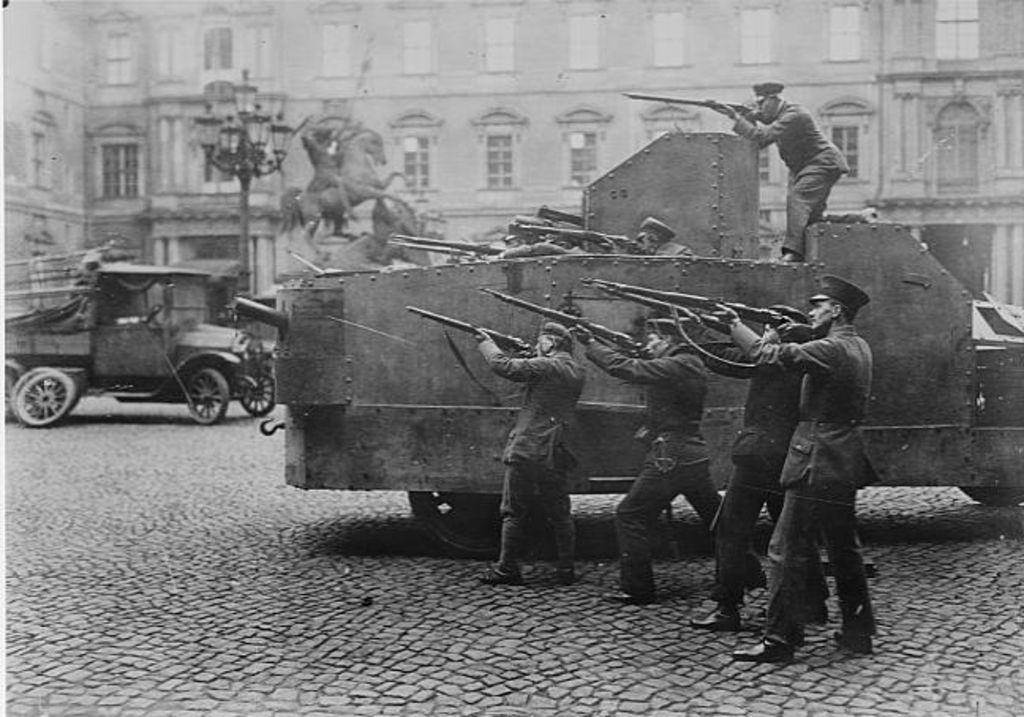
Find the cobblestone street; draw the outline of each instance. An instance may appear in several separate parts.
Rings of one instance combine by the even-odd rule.
[[[649,607],[617,607],[599,598],[618,584],[612,519],[616,496],[574,497],[580,536],[579,584],[557,587],[548,564],[529,565],[526,587],[477,587],[473,578],[485,563],[445,557],[413,519],[404,493],[303,492],[284,485],[284,433],[265,438],[235,404],[220,427],[194,426],[182,406],[122,406],[106,399],[86,399],[66,424],[46,431],[6,425],[7,711],[8,715],[484,715],[495,717],[538,715],[1024,715],[1024,517],[1020,508],[982,508],[954,488],[873,488],[862,492],[859,513],[866,554],[878,568],[870,584],[880,624],[875,656],[843,657],[830,643],[839,611],[833,596],[828,627],[812,627],[795,664],[746,666],[729,662],[730,650],[757,639],[757,632],[717,635],[687,628],[686,619],[707,609],[714,560],[701,544],[697,516],[679,499],[673,516],[679,556],[667,548],[655,567],[661,601]],[[762,551],[770,530],[764,519],[758,535]],[[763,608],[763,590],[747,608]]]

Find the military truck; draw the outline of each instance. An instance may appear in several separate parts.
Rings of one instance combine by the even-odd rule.
[[[191,419],[202,425],[214,425],[224,417],[230,401],[236,398],[251,416],[264,416],[274,408],[274,386],[269,349],[245,331],[208,323],[207,285],[209,274],[198,270],[115,261],[86,260],[59,266],[57,261],[24,262],[20,272],[8,269],[8,290],[5,294],[5,394],[8,412],[26,427],[39,428],[54,426],[69,415],[83,395],[106,395],[122,402],[170,402],[187,404]]]
[[[407,490],[413,510],[445,545],[463,554],[487,554],[496,545],[502,448],[519,403],[515,387],[491,374],[468,335],[452,335],[404,308],[409,304],[531,341],[542,319],[486,297],[479,289],[489,288],[550,307],[571,307],[604,326],[627,332],[642,324],[647,308],[592,289],[583,279],[595,278],[764,306],[778,304],[805,307],[820,275],[837,274],[858,283],[872,296],[856,323],[874,351],[875,371],[865,431],[869,453],[883,485],[958,486],[978,502],[1007,506],[1024,500],[1024,310],[975,296],[904,227],[886,223],[817,224],[810,227],[806,263],[780,264],[758,258],[757,151],[743,139],[727,135],[676,133],[662,136],[586,187],[580,216],[585,229],[632,236],[644,218],[653,215],[676,230],[695,255],[666,257],[619,254],[576,254],[437,265],[387,273],[367,272],[293,279],[282,288],[271,320],[281,329],[277,351],[277,401],[285,405],[285,481],[304,490]],[[575,494],[625,491],[642,460],[642,447],[632,438],[641,421],[642,397],[638,389],[591,370],[570,434],[581,460],[571,479]],[[717,376],[711,382],[703,423],[716,480],[722,485],[730,471],[729,448],[741,422],[746,384]]]

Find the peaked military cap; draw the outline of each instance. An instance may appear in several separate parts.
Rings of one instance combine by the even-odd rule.
[[[753,89],[756,96],[772,96],[780,94],[784,88],[784,84],[777,82],[764,82],[753,85]]]
[[[640,229],[641,232],[648,232],[656,235],[666,242],[676,237],[676,232],[667,225],[653,217],[647,217],[641,222]]]
[[[870,301],[870,297],[861,289],[852,283],[834,275],[823,275],[819,281],[819,291],[809,299],[812,303],[829,299],[839,302],[852,312],[855,313]]]
[[[806,324],[809,323],[807,315],[803,312],[793,307],[786,305],[779,304],[770,306],[769,309],[777,312],[796,323]]]
[[[540,335],[551,335],[570,342],[572,337],[568,328],[558,322],[548,321],[542,324],[540,331]]]

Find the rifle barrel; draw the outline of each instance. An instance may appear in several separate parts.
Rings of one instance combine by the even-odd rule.
[[[723,305],[732,309],[742,318],[752,321],[773,325],[780,323],[785,320],[784,316],[774,310],[749,306],[741,303],[718,300],[703,296],[676,292],[662,291],[645,287],[597,279],[583,279],[584,283],[595,285],[599,287],[608,286],[633,294],[662,300],[669,303],[705,311],[713,311],[716,306]]]
[[[407,310],[446,326],[468,333],[474,334],[478,332],[484,333],[505,350],[527,353],[531,352],[532,348],[528,343],[518,337],[506,334],[487,328],[478,326],[447,316],[412,306],[405,306]]]

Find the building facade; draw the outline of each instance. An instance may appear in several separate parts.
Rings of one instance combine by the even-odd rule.
[[[238,183],[205,163],[193,119],[203,114],[212,82],[238,82],[245,68],[265,101],[283,100],[287,121],[294,126],[310,115],[347,114],[384,135],[396,193],[444,218],[446,237],[472,240],[501,229],[513,215],[548,206],[579,212],[582,187],[664,131],[729,132],[728,122],[708,110],[628,100],[625,90],[745,102],[753,83],[771,78],[786,83],[785,97],[809,108],[847,157],[853,171],[835,187],[829,208],[839,211],[878,206],[883,219],[908,224],[971,287],[1018,304],[1024,303],[1024,1],[1007,0],[410,0],[327,2],[147,3],[14,3],[5,13],[6,250],[9,257],[96,245],[115,238],[134,247],[141,258],[158,263],[238,258]],[[256,181],[252,189],[251,267],[259,290],[296,265],[285,265],[276,241],[280,198],[288,187],[304,188],[313,169],[296,141],[281,172]],[[787,173],[773,148],[761,160],[761,214],[766,225],[783,229]],[[36,60],[14,71],[13,53]],[[50,156],[48,179],[37,158]]]

